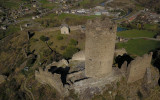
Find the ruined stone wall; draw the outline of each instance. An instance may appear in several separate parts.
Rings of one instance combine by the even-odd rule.
[[[143,78],[145,74],[147,68],[151,66],[152,53],[148,54],[146,54],[142,57],[136,57],[135,60],[134,60],[128,65],[127,74],[128,79],[127,83],[135,82],[136,81]]]
[[[45,69],[39,68],[39,71],[35,71],[35,79],[42,84],[47,84],[56,89],[57,91],[61,96],[62,97],[68,96],[68,92],[69,93],[67,89],[65,88],[64,87],[61,80],[61,75],[59,74],[55,74],[57,73],[53,74],[50,72],[48,72],[48,68],[49,70],[51,66],[49,64]]]
[[[96,20],[91,20],[87,22],[86,29],[86,34],[85,51],[85,55],[86,59],[85,66],[85,73],[87,77],[102,77],[107,75],[112,72],[112,66],[114,54],[115,49],[116,35],[116,31],[117,27],[116,27],[115,23],[114,23],[108,19],[103,19],[105,20],[99,19],[94,19]]]

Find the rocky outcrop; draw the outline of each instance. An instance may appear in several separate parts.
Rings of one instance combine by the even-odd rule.
[[[114,54],[116,57],[120,55],[120,56],[124,56],[122,55],[127,53],[127,51],[123,48],[121,49],[117,49],[115,50],[115,54]]]
[[[122,65],[120,70],[125,76],[127,72],[127,61],[125,61]]]
[[[79,52],[73,55],[72,60],[73,61],[84,61],[85,59],[85,51],[79,51]]]
[[[68,61],[64,59],[61,60],[57,62],[53,62],[50,64],[46,66],[48,67],[53,66],[60,67],[64,67],[68,66]]]
[[[131,62],[128,66],[127,73],[127,79],[128,77],[127,83],[131,83],[143,78],[145,74],[147,67],[148,69],[151,65],[152,53],[148,54],[146,54],[142,57],[137,57],[132,61]]]
[[[91,20],[87,22],[86,29],[86,34],[85,51],[85,73],[87,77],[103,77],[111,73],[112,71],[112,67],[114,54],[116,38],[116,30],[117,28],[115,24],[111,20],[107,19],[94,19],[96,20]]]
[[[87,78],[87,77],[75,82],[74,82],[73,86],[72,86],[75,91],[75,92],[79,94],[80,100],[91,100],[92,97],[96,94],[103,93],[101,92],[105,91],[105,88],[107,84],[109,85],[113,83],[111,82],[114,82],[119,81],[122,77],[120,70],[118,68],[114,67],[112,72],[108,75],[104,77],[100,78]]]

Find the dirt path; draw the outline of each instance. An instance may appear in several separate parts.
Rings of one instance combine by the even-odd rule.
[[[159,39],[152,38],[144,37],[138,37],[136,38],[127,38],[130,39],[144,39],[149,40],[160,41]]]
[[[33,100],[35,100],[33,93],[26,87],[26,85],[28,78],[27,78],[24,83],[24,87],[25,91],[27,91],[30,95],[32,99]]]

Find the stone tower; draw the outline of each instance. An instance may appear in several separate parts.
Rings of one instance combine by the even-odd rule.
[[[89,77],[98,78],[103,77],[107,75],[111,72],[112,72],[112,68],[114,53],[115,49],[116,35],[117,28],[116,24],[111,21],[112,20],[106,19],[94,19],[96,20],[91,20],[87,22],[86,29],[86,34],[85,51],[86,60],[85,65],[85,73],[87,77]]]

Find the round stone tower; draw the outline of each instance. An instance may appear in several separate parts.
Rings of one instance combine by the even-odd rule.
[[[114,53],[115,49],[116,35],[117,27],[115,23],[108,19],[95,19],[87,22],[86,27],[86,34],[85,51],[85,59],[86,57],[85,66],[85,73],[87,77],[91,77],[96,78],[104,77],[110,73],[112,72],[112,68]]]

